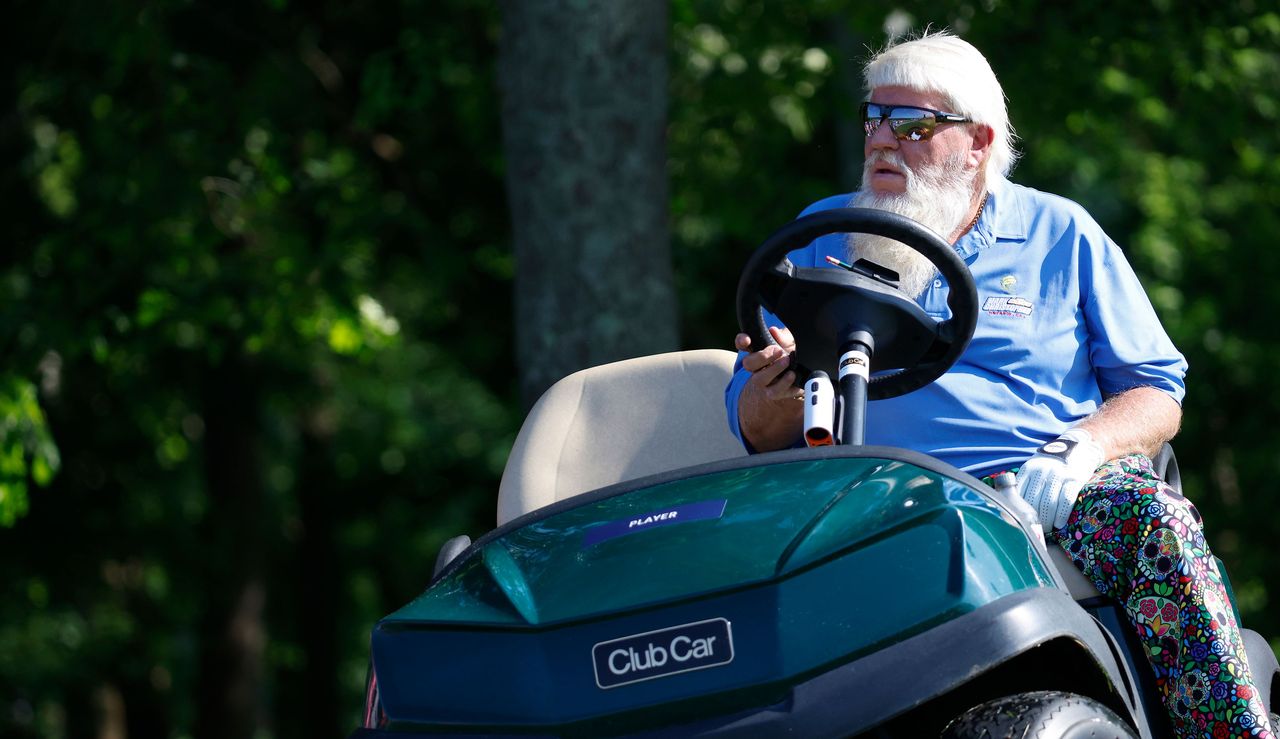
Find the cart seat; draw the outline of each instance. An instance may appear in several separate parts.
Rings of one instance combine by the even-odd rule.
[[[684,467],[747,455],[741,443],[730,433],[725,419],[724,390],[731,377],[736,354],[727,350],[705,349],[668,353],[624,360],[579,371],[556,382],[534,405],[517,436],[500,484],[496,518],[499,526],[521,515],[563,499],[619,482]]]

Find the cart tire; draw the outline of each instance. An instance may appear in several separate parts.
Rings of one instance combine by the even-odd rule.
[[[1071,739],[1134,739],[1135,735],[1130,727],[1110,709],[1093,699],[1071,693],[1052,691],[1039,691],[1004,697],[975,706],[952,721],[943,732],[942,739]]]

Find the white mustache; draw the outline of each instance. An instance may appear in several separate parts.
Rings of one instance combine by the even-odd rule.
[[[906,168],[904,160],[900,152],[889,150],[878,150],[866,159],[866,165],[873,165],[883,162]]]
[[[913,177],[915,173],[906,164],[904,158],[900,152],[889,150],[878,150],[870,156],[866,158],[864,165],[864,172],[868,172],[877,165],[883,163],[892,165],[906,172]]]

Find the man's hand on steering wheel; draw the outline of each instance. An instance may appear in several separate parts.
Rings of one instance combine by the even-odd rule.
[[[790,369],[790,354],[796,347],[790,331],[785,328],[770,327],[770,333],[776,342],[756,351],[752,351],[743,358],[742,367],[752,374],[744,388],[738,404],[739,424],[743,435],[756,451],[767,451],[789,447],[799,436],[803,422],[803,402],[803,392],[795,386],[797,379],[795,372]],[[734,340],[738,351],[751,351],[751,341],[747,334],[739,333]]]

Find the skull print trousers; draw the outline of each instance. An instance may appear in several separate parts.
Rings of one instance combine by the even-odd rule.
[[[1065,527],[1052,534],[1098,591],[1119,601],[1145,647],[1164,702],[1179,737],[1260,738],[1273,736],[1268,715],[1248,669],[1242,636],[1222,578],[1203,534],[1201,517],[1192,503],[1156,476],[1148,457],[1132,454],[1103,464],[1082,490]]]

